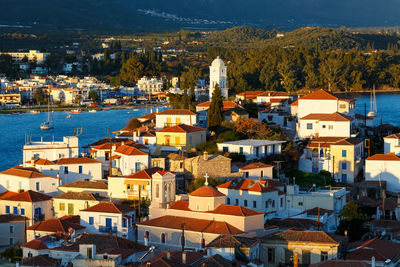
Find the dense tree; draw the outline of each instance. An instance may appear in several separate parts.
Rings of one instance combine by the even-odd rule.
[[[46,97],[44,92],[41,88],[37,88],[34,93],[33,96],[33,98],[38,105],[40,105],[45,102],[45,97]]]
[[[349,237],[350,241],[360,240],[363,235],[367,231],[363,227],[363,225],[365,218],[357,204],[356,205],[353,201],[349,201],[343,208],[340,214],[343,218],[338,227],[337,232],[343,235],[347,233]]]
[[[134,55],[128,59],[122,66],[120,72],[120,76],[121,80],[129,84],[133,84],[134,83],[145,74],[144,69],[146,68],[140,60],[139,56],[135,55]]]
[[[221,90],[218,85],[217,83],[213,92],[210,107],[208,111],[208,127],[216,127],[221,125],[223,120],[223,100]]]
[[[89,98],[94,101],[97,101],[99,97],[98,93],[96,92],[98,91],[92,90],[89,92]]]

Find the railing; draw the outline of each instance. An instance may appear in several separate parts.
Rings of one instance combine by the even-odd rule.
[[[106,233],[116,233],[117,231],[117,227],[104,226],[100,226],[99,228],[99,232]]]

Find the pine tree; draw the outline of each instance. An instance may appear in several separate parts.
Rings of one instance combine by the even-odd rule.
[[[189,109],[190,105],[190,97],[188,95],[188,90],[186,89],[184,89],[183,102],[183,108],[185,109]]]
[[[223,118],[223,100],[221,90],[218,85],[217,83],[213,92],[210,107],[208,111],[208,127],[212,127],[219,126],[222,124]]]

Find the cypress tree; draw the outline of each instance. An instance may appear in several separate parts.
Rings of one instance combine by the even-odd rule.
[[[223,100],[221,90],[218,85],[217,83],[213,92],[210,107],[208,111],[208,127],[212,127],[219,126],[222,124],[223,118]]]
[[[184,89],[183,102],[183,108],[185,109],[189,109],[190,107],[190,97],[188,95],[188,90],[186,89]]]

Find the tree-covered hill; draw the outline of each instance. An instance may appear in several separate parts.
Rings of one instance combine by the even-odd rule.
[[[222,43],[226,42],[231,44],[239,42],[252,42],[269,39],[276,36],[276,31],[269,31],[262,29],[245,26],[239,26],[220,31],[215,31],[206,37],[206,41],[216,43]]]

